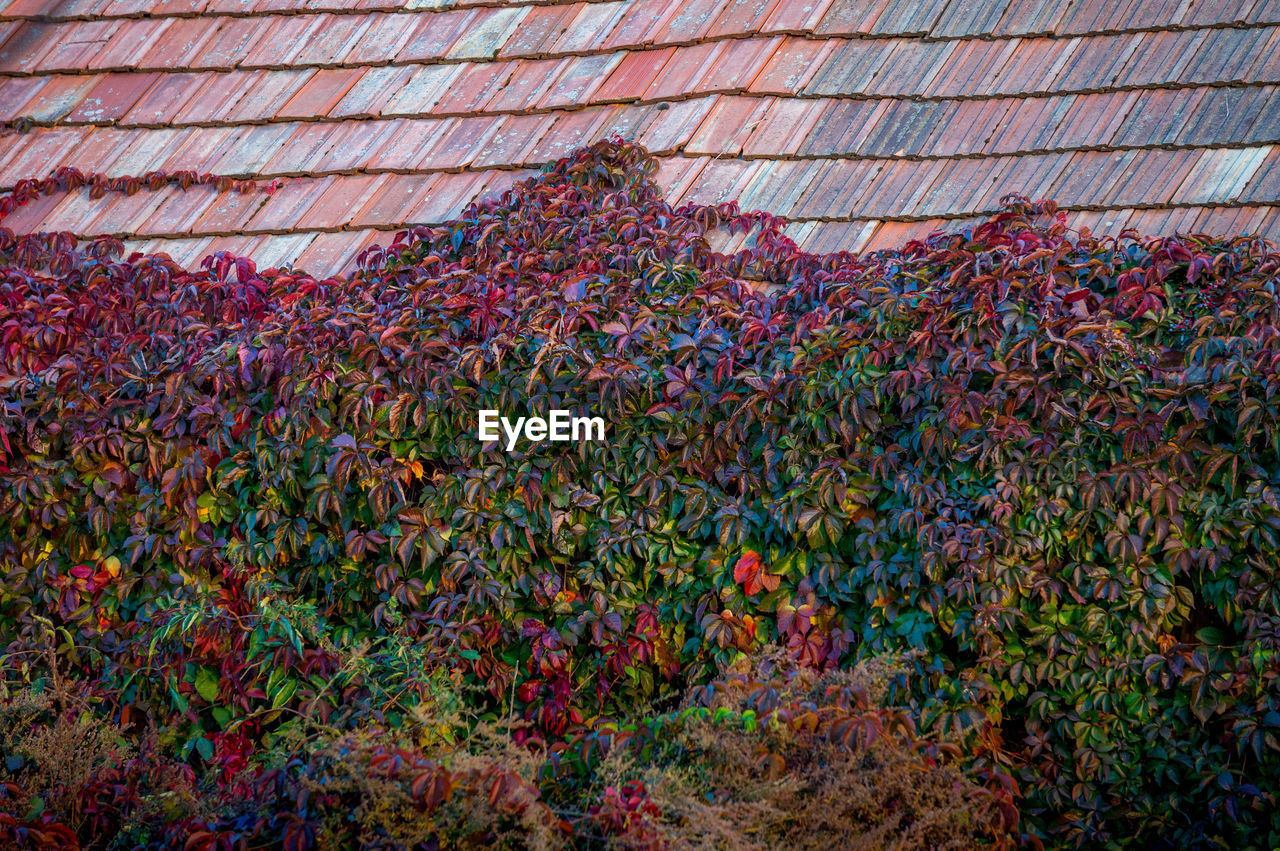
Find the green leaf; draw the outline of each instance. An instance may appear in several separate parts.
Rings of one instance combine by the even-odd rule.
[[[193,685],[200,697],[207,703],[212,703],[217,700],[219,693],[219,675],[209,667],[201,667],[198,671]]]
[[[297,682],[293,680],[285,680],[272,695],[272,700],[271,709],[278,709],[284,706],[292,699],[297,688]]]

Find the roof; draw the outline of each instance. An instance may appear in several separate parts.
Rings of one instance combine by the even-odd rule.
[[[164,251],[188,265],[219,249],[254,257],[260,266],[291,262],[315,275],[341,272],[364,244],[389,242],[395,229],[450,219],[477,195],[499,191],[577,146],[614,133],[637,140],[662,157],[659,178],[673,203],[738,201],[789,218],[788,232],[808,251],[876,249],[991,213],[1007,192],[1057,200],[1075,226],[1113,233],[1129,225],[1151,234],[1185,230],[1280,235],[1280,0],[617,0],[573,3],[451,0],[0,0],[0,187],[65,165],[114,176],[164,169],[289,180],[279,192],[239,195],[204,185],[90,199],[86,189],[28,204],[4,220],[14,231],[56,230],[122,236],[135,250]]]

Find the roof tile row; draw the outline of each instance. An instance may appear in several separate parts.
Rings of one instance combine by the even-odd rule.
[[[532,111],[593,104],[670,99],[717,92],[813,96],[904,97],[935,99],[1099,90],[1111,86],[1138,87],[1280,81],[1280,27],[1253,30],[1205,30],[1195,45],[1163,44],[1177,60],[1155,61],[1145,43],[1187,37],[1191,34],[1159,33],[1063,41],[1047,39],[931,43],[907,42],[812,41],[787,37],[728,41],[688,47],[549,59],[361,68],[255,70],[194,73],[125,72],[0,78],[0,120],[26,117],[41,122],[141,125],[268,121],[297,117],[354,117]],[[1100,67],[1109,69],[1102,85],[1087,75]]]
[[[126,242],[126,251],[165,252],[183,265],[194,266],[204,257],[223,251],[239,256],[252,256],[261,268],[290,263],[296,268],[319,275],[337,274],[352,269],[359,252],[373,244],[389,244],[391,236],[386,230],[360,229],[336,232],[303,231],[280,235],[239,235],[208,237],[134,239]],[[1206,232],[1217,233],[1264,234],[1280,231],[1280,206],[1260,205],[1227,209],[1199,208],[1122,209],[1073,212],[1068,217],[1069,226],[1078,231],[1087,230],[1096,235],[1116,235],[1126,228],[1135,228],[1142,233]],[[873,220],[848,222],[799,222],[788,226],[787,232],[803,250],[816,253],[836,251],[873,251],[897,248],[914,239],[923,239],[933,232],[957,230],[977,222],[971,217],[907,222]],[[746,234],[720,239],[715,250],[734,252],[744,246]]]
[[[888,38],[922,32],[921,25],[939,15],[969,22],[944,36],[969,42],[979,35],[987,49],[963,57],[972,68],[1006,52],[1009,44],[1046,31],[1036,14],[1032,26],[991,42],[989,30],[972,28],[989,17],[985,11],[971,19],[961,15],[978,8],[1007,17],[1001,6],[942,0],[913,4],[877,0],[785,2],[778,0],[755,5],[717,0],[615,0],[571,5],[474,7],[427,14],[409,14],[378,11],[365,14],[294,14],[253,17],[204,16],[188,18],[101,19],[70,23],[27,21],[0,24],[0,72],[42,73],[112,69],[213,69],[382,64],[542,57],[738,40],[745,35],[756,39],[790,33],[839,45],[852,36],[873,55],[899,52],[929,65],[950,54],[952,41]],[[1060,37],[1067,32],[1101,43],[1078,55],[1085,61],[1119,62],[1126,45],[1142,45],[1146,54],[1164,44],[1133,37],[1162,34],[1182,48],[1201,45],[1209,33],[1236,44],[1227,55],[1260,47],[1257,34],[1280,22],[1280,9],[1265,1],[1249,7],[1241,27],[1133,32],[1126,38],[1088,34],[1117,29],[1093,12],[1117,7],[1097,1],[1080,5],[1079,28],[1060,29],[1052,41],[1074,46],[1077,40]],[[1215,49],[1195,61],[1208,69],[1223,51]],[[1043,50],[1026,54],[1034,72]],[[787,50],[794,53],[812,46],[788,42]],[[814,11],[828,7],[827,18],[814,22]],[[1213,19],[1195,22],[1198,27],[1218,25]],[[886,38],[864,40],[869,34]]]
[[[0,187],[27,177],[42,177],[54,163],[117,175],[178,168],[232,175],[281,175],[362,171],[400,171],[533,166],[612,133],[638,139],[654,150],[700,155],[759,157],[942,157],[1008,154],[1080,148],[1162,146],[1241,146],[1280,142],[1280,86],[1237,87],[1210,87],[975,101],[839,100],[718,96],[678,102],[670,107],[617,105],[541,114],[363,121],[299,121],[227,127],[190,127],[162,131],[113,127],[39,127],[24,135],[10,135],[0,154]],[[466,97],[458,86],[445,96]]]
[[[1033,198],[1052,197],[1065,206],[1133,207],[1275,203],[1278,145],[1235,149],[1209,148],[1183,151],[1137,150],[1120,153],[1080,152],[997,158],[918,161],[835,160],[818,164],[802,161],[678,158],[664,162],[660,177],[672,203],[721,203],[735,198],[744,209],[764,208],[793,220],[832,219],[954,218],[981,214],[997,208],[1003,196],[1014,191]],[[462,173],[353,175],[295,179],[272,195],[218,193],[207,187],[142,193],[91,200],[85,191],[65,195],[58,204],[42,203],[21,208],[6,223],[18,231],[38,227],[85,233],[129,233],[142,236],[377,227],[444,221],[481,193],[500,191],[531,172],[482,170]]]

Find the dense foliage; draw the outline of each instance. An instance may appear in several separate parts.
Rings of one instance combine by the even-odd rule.
[[[891,713],[901,753],[962,754],[974,808],[967,824],[994,842],[1013,825],[1033,844],[1261,848],[1280,844],[1280,485],[1278,253],[1261,239],[1096,237],[1071,232],[1053,205],[1014,198],[986,224],[869,256],[802,254],[772,217],[727,206],[670,208],[661,198],[647,152],[616,139],[582,151],[444,226],[419,228],[363,255],[355,275],[326,281],[220,254],[193,272],[162,256],[120,257],[120,243],[0,233],[0,630],[11,672],[42,690],[61,669],[96,713],[146,739],[149,756],[106,761],[124,789],[120,771],[185,772],[205,795],[200,841],[320,841],[336,812],[364,822],[358,842],[393,843],[430,829],[436,807],[481,796],[488,804],[438,820],[441,844],[525,836],[543,841],[673,843],[698,817],[663,810],[635,777],[601,791],[600,761],[661,718],[694,719],[715,697],[679,698],[772,643],[802,667],[825,671],[889,653],[908,661],[875,700],[778,698],[778,688],[751,689],[760,784],[786,773],[794,793],[816,769],[768,731],[784,726],[878,766],[856,715]],[[517,417],[561,408],[606,419],[605,442],[481,444],[475,433],[479,408]],[[456,764],[423,751],[423,728],[444,737],[519,718],[507,747],[549,756],[535,771],[471,751]],[[398,781],[426,821],[379,822],[357,804]],[[40,829],[53,812],[13,779],[8,830]],[[265,816],[211,804],[210,784],[240,784]],[[197,817],[131,807],[135,818],[190,835]],[[716,228],[751,233],[750,249],[724,257],[707,244]],[[455,694],[467,722],[422,720]],[[770,800],[808,813],[813,798],[781,791]],[[728,754],[690,764],[737,765]]]

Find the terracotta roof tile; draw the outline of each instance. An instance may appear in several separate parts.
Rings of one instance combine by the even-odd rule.
[[[431,154],[441,139],[454,128],[457,118],[442,119],[400,120],[396,122],[396,129],[370,156],[366,167],[382,169],[407,170]]]
[[[316,64],[325,65],[345,61],[347,56],[364,38],[374,19],[372,15],[328,15],[313,36],[291,60],[297,64]]]
[[[1199,159],[1183,181],[1168,199],[1177,204],[1196,204],[1210,202],[1228,202],[1236,200],[1249,184],[1255,174],[1265,161],[1270,147],[1259,147],[1236,149],[1207,149],[1201,152]]]
[[[1213,33],[1207,30],[1183,32],[1158,32],[1141,34],[1140,46],[1134,52],[1129,61],[1115,78],[1114,86],[1136,85],[1152,82],[1165,82],[1179,79],[1190,60]]]
[[[794,200],[781,198],[782,187],[788,187],[796,176],[796,165],[804,166],[808,164],[802,162],[775,160],[760,160],[745,182],[740,182],[741,188],[729,200],[738,202],[741,209],[748,210],[759,208],[763,206],[757,199],[768,198],[770,211],[783,216],[787,215]],[[801,169],[802,174],[807,177],[808,169]]]
[[[733,96],[723,96],[718,98],[686,145],[684,150],[689,154],[735,155],[740,154],[750,136],[764,119],[775,100]]]
[[[550,161],[570,154],[577,148],[596,140],[600,136],[595,132],[603,114],[598,110],[585,110],[559,114],[553,124],[542,133],[541,138],[524,150],[522,162],[535,162]]]
[[[216,200],[217,192],[211,186],[197,185],[184,190],[165,192],[165,199],[154,211],[149,218],[139,224],[136,220],[127,228],[131,233],[182,234],[190,233],[193,226]]]
[[[990,83],[988,91],[992,93],[1011,94],[1026,92],[1044,92],[1053,88],[1053,82],[1079,45],[1078,42],[1044,38],[1017,39],[1013,50]]]
[[[944,69],[937,74],[931,84],[923,89],[925,94],[936,96],[957,96],[983,92],[989,87],[1003,69],[1019,43],[1016,39],[997,41],[967,41],[959,44],[949,58]]]
[[[1211,145],[1217,142],[1255,141],[1268,139],[1266,135],[1253,135],[1252,131],[1261,129],[1259,121],[1274,91],[1274,87],[1240,89],[1216,88],[1189,90],[1198,96],[1187,112],[1187,122],[1171,122],[1163,135],[1170,143],[1181,144]]]
[[[313,15],[293,15],[274,18],[271,26],[252,49],[244,63],[257,67],[291,65],[299,53],[321,35],[326,23],[334,16],[327,14]]]
[[[798,0],[798,2],[787,2],[774,4],[770,13],[759,26],[766,31],[811,31],[821,20],[832,4],[834,0]]]
[[[482,192],[498,192],[527,173],[523,169],[615,132],[663,154],[658,178],[674,199],[729,200],[805,219],[787,230],[815,250],[922,235],[941,221],[956,227],[1012,190],[1071,203],[1120,207],[1081,219],[1107,230],[1146,220],[1189,226],[1280,226],[1275,202],[1280,89],[1280,27],[1259,25],[1280,15],[1267,0],[1040,0],[986,5],[972,0],[651,0],[534,4],[427,0],[66,0],[58,13],[133,15],[56,24],[0,20],[0,68],[39,76],[0,78],[0,119],[102,124],[98,127],[38,128],[0,144],[0,182],[31,176],[55,162],[122,175],[160,167],[242,174],[303,174],[273,196],[162,192],[89,200],[68,197],[5,221],[72,225],[87,232],[170,234],[191,228],[201,239],[158,239],[144,244],[194,257],[214,245],[248,245],[274,262],[297,258],[319,275],[384,234],[364,229],[446,218]],[[207,237],[241,229],[296,231],[283,237]],[[1133,210],[1151,204],[1186,203],[1188,209]],[[1190,32],[1132,30],[1195,26]],[[928,222],[892,222],[902,217],[931,217]]]
[[[537,103],[539,108],[561,107],[590,102],[593,98],[593,94],[600,88],[608,76],[624,58],[624,52],[616,52],[580,57],[572,60],[557,79],[554,84]]]
[[[138,229],[166,199],[170,193],[177,190],[170,188],[162,191],[143,190],[132,195],[114,193],[104,196],[102,205],[97,214],[84,229],[86,233],[103,235],[116,234],[135,234],[140,232]]]
[[[1172,191],[1182,181],[1198,159],[1198,151],[1168,152],[1161,156],[1145,156],[1135,157],[1126,168],[1125,179],[1116,181],[1105,187],[1097,197],[1101,203],[1117,206],[1141,204],[1153,198],[1167,200]]]
[[[1064,117],[1054,137],[1055,146],[1063,147],[1084,147],[1107,142],[1114,137],[1140,96],[1138,92],[1128,92],[1115,97],[1075,96],[1070,109]]]
[[[359,212],[387,179],[386,175],[338,176],[331,185],[296,222],[296,227],[303,230],[316,229],[324,230],[341,227],[349,223],[352,217]]]
[[[500,47],[513,32],[517,30],[528,11],[528,7],[482,8],[465,28],[460,36],[443,56],[453,59],[491,59],[496,56]]]
[[[222,236],[214,238],[206,247],[205,251],[208,256],[214,256],[223,252],[236,257],[254,257],[257,253],[256,249],[262,244],[264,237],[256,236]]]
[[[814,29],[815,33],[823,35],[853,35],[870,33],[878,18],[884,13],[889,0],[834,0]]]
[[[710,162],[710,158],[702,157],[695,158],[687,157],[664,157],[659,160],[659,170],[655,179],[668,197],[679,197],[686,187],[696,180],[699,172]]]
[[[365,168],[390,140],[393,134],[400,129],[397,120],[343,122],[331,137],[331,144],[328,150],[315,160],[314,169],[319,172],[350,171]]]
[[[922,194],[916,180],[920,177],[921,163],[906,161],[892,161],[883,163],[873,179],[853,197],[845,196],[841,199],[845,214],[855,214],[859,216],[880,218],[901,215],[906,206],[906,202],[912,194]]]
[[[47,82],[32,94],[30,102],[22,108],[21,114],[38,121],[55,121],[62,118],[75,108],[82,98],[104,78],[100,74],[89,76],[59,76],[47,78]]]
[[[1273,201],[1280,200],[1280,145],[1270,145],[1264,161],[1255,172],[1253,177],[1239,195],[1241,201]]]
[[[900,248],[910,240],[918,240],[927,235],[927,230],[919,222],[879,222],[871,236],[866,239],[861,249],[864,252],[870,252]]]
[[[530,7],[520,25],[505,41],[499,49],[498,56],[504,58],[522,57],[546,51],[568,27],[583,5],[579,3],[570,5],[554,5]]]
[[[935,182],[952,161],[944,160],[932,160],[911,163],[914,167],[910,173],[908,185],[900,189],[900,205],[895,212],[899,215],[921,215],[920,207]]]
[[[491,111],[532,109],[537,103],[552,87],[569,66],[575,61],[571,58],[554,58],[537,60],[520,60],[505,86],[486,104],[481,108]]]
[[[249,222],[247,228],[254,230],[280,230],[294,227],[298,221],[337,179],[331,176],[322,178],[299,178],[288,181],[274,193]]]
[[[325,116],[336,106],[365,72],[364,67],[350,69],[323,69],[315,71],[306,82],[273,116],[277,118]]]
[[[412,66],[384,66],[366,68],[364,72],[343,97],[329,112],[329,116],[351,118],[375,116],[381,114],[384,108],[414,74],[416,69]]]
[[[1087,38],[1082,43],[1082,49],[1076,50],[1053,85],[1059,90],[1080,90],[1104,88],[1116,85],[1123,70],[1143,41],[1143,33],[1123,36]]]
[[[1249,22],[1254,7],[1261,6],[1265,8],[1268,4],[1266,0],[1203,0],[1192,5],[1190,10],[1183,19],[1184,24],[1195,26],[1203,26],[1217,23],[1240,22]]]
[[[916,34],[925,35],[933,30],[945,10],[950,4],[951,0],[921,0],[911,3],[897,3],[888,0],[881,3],[873,23],[867,31],[873,34],[888,34],[901,35]]]
[[[291,69],[251,72],[260,75],[255,83],[235,104],[226,114],[231,120],[252,122],[276,117],[290,100],[304,88],[321,71],[313,70]],[[323,95],[322,86],[317,95]]]
[[[43,226],[52,231],[84,232],[82,226],[87,221],[92,221],[104,205],[106,199],[91,199],[87,190],[81,190],[62,194],[59,203],[47,214]]]
[[[646,106],[616,105],[602,108],[606,111],[602,120],[602,125],[608,128],[610,132],[626,139],[638,139],[665,112],[656,105]]]
[[[824,114],[825,104],[816,100],[774,99],[741,149],[745,155],[754,156],[770,154],[777,155],[792,155],[797,153],[807,137]]]
[[[322,277],[345,271],[347,266],[354,263],[357,247],[366,236],[360,232],[319,233],[294,263],[297,269]]]
[[[248,128],[233,125],[228,127],[196,128],[188,129],[182,142],[171,151],[168,159],[161,163],[160,168],[167,170],[189,169],[199,172],[210,171],[228,148],[247,132]]]
[[[1026,146],[1030,149],[1040,149],[1051,148],[1066,116],[1074,102],[1075,96],[1060,96],[1049,99],[1049,107],[1041,118],[1041,125],[1032,142]]]
[[[203,75],[204,82],[191,96],[187,103],[182,105],[174,119],[175,122],[202,122],[214,120],[223,120],[235,104],[258,84],[262,76],[262,72],[221,72]]]
[[[1068,18],[1072,8],[1071,4],[1055,0],[1030,0],[1022,3],[1008,3],[999,20],[993,24],[990,31],[994,34],[1038,34],[1052,32],[1064,32],[1063,21]],[[1152,0],[1153,5],[1161,0]]]
[[[1003,4],[983,2],[979,0],[961,0],[948,4],[931,30],[930,35],[937,37],[952,37],[977,35],[990,32],[1003,15],[1004,11]]]
[[[753,79],[758,75],[775,51],[783,43],[783,37],[740,39],[719,42],[719,50],[709,68],[705,70],[698,84],[700,89],[705,92],[730,91],[745,91]]]
[[[310,159],[326,151],[339,125],[327,122],[306,122],[298,124],[271,124],[254,127],[245,133],[223,159],[217,163],[216,170],[220,173],[240,174],[259,172],[270,174],[308,172],[307,164]]]
[[[687,203],[709,205],[729,200],[737,194],[731,192],[733,185],[745,176],[749,179],[761,165],[738,159],[714,159],[702,169],[697,178],[674,202],[681,204]]]
[[[372,13],[369,17],[369,24],[358,42],[350,49],[345,57],[346,62],[383,62],[399,53],[415,35],[421,22],[414,15],[402,15],[383,13]]]
[[[461,64],[457,75],[446,88],[441,98],[431,111],[436,114],[456,114],[477,111],[480,106],[491,100],[496,92],[502,88],[518,66],[516,62],[495,62],[469,63]]]
[[[807,252],[818,253],[827,253],[839,251],[860,252],[873,233],[879,223],[875,221],[868,222],[820,222],[807,234],[800,247]]]
[[[970,153],[979,148],[986,153],[992,154],[1031,150],[1042,147],[1036,143],[1036,137],[1048,126],[1057,128],[1057,121],[1050,125],[1050,118],[1059,102],[1067,99],[1057,97],[1010,99],[1008,110],[995,120],[970,118],[970,114],[977,113],[981,102],[973,101],[962,103],[954,114],[940,119],[940,123],[952,126],[971,126],[974,130],[974,136],[986,140],[980,145],[961,145],[950,150],[941,150],[928,139],[927,150],[938,153]]]
[[[0,168],[0,186],[11,186],[18,180],[30,177],[44,177],[51,173],[60,161],[82,141],[89,132],[86,128],[54,128],[41,133],[31,144],[24,146]]]
[[[764,21],[768,19],[774,8],[787,0],[729,0],[720,9],[702,37],[712,38],[728,35],[759,31]]]
[[[1202,82],[1243,81],[1249,79],[1248,72],[1255,63],[1260,51],[1274,32],[1267,29],[1223,29],[1214,32],[1215,38],[1206,39],[1206,43],[1189,63],[1187,75],[1180,78],[1183,82]]]
[[[411,38],[396,54],[396,58],[401,61],[424,60],[446,55],[452,45],[465,35],[468,29],[480,15],[481,9],[466,9],[419,16],[422,20],[418,24],[415,34]]]
[[[658,115],[639,137],[640,143],[652,151],[664,151],[673,150],[687,143],[715,104],[717,97],[711,97],[679,102],[672,105],[669,109],[660,111]]]
[[[0,121],[9,121],[25,113],[24,109],[28,103],[38,99],[38,93],[53,77],[5,77],[0,79]]]
[[[445,221],[458,215],[481,192],[488,177],[485,173],[460,173],[456,174],[443,174],[428,193],[406,214],[406,219],[413,222],[436,223]]]
[[[554,39],[545,49],[554,53],[567,53],[605,49],[610,43],[609,37],[624,14],[629,8],[628,4],[621,2],[591,2],[583,4],[574,4],[578,9],[577,13],[569,22],[564,32]]]
[[[381,109],[381,115],[424,115],[430,113],[435,106],[447,96],[452,86],[467,70],[468,66],[464,64],[455,65],[431,65],[418,67]]]
[[[11,212],[5,219],[4,226],[17,233],[28,233],[45,232],[49,230],[48,222],[53,212],[63,199],[63,195],[52,195],[50,196],[40,196]]]
[[[76,24],[47,51],[42,53],[37,63],[33,63],[28,69],[35,72],[84,70],[103,48],[123,27],[119,21],[90,21]]]
[[[216,19],[202,18],[188,18],[186,19],[174,19],[160,37],[141,55],[136,64],[144,68],[177,68],[188,67],[191,56],[200,54],[204,45],[210,41],[218,30],[220,22]]]
[[[677,48],[673,47],[661,50],[632,52],[625,54],[595,92],[595,99],[602,101],[629,100],[639,99],[655,80],[662,69],[676,54]]]
[[[859,94],[873,79],[894,47],[893,42],[886,40],[853,40],[841,44],[826,56],[825,60],[813,73],[805,89],[805,94],[826,95]]]
[[[826,102],[823,107],[823,114],[814,131],[801,145],[799,153],[803,155],[825,155],[854,153],[859,150],[882,116],[893,105],[890,100],[869,101],[838,100]]]
[[[729,0],[687,0],[674,15],[667,19],[648,36],[657,44],[693,41],[703,36],[717,22],[719,12],[728,4]]]
[[[942,111],[939,102],[893,101],[875,126],[864,145],[859,146],[859,153],[871,156],[911,155],[917,153],[923,136],[935,128],[938,114]]]
[[[80,143],[65,156],[64,162],[86,172],[100,172],[109,167],[116,157],[136,139],[136,132],[109,127],[98,127],[88,132]]]
[[[435,184],[444,175],[389,175],[377,192],[372,194],[361,209],[350,217],[353,226],[381,226],[399,224],[406,221],[406,212],[417,206]]]
[[[476,116],[456,119],[448,132],[442,135],[438,142],[429,149],[424,150],[419,164],[429,157],[429,162],[435,167],[448,169],[461,168],[470,164],[473,158],[481,154],[488,142],[500,127],[505,117]]]
[[[678,96],[685,92],[707,90],[698,83],[717,63],[722,47],[719,43],[708,42],[697,45],[677,48],[676,52],[662,68],[653,81],[644,91],[641,97],[645,100],[659,100]]]
[[[38,65],[40,59],[66,35],[57,24],[24,21],[15,31],[11,32],[0,47],[0,71],[11,72],[29,71]]]
[[[849,215],[855,199],[861,196],[884,167],[884,163],[864,160],[840,160],[832,163],[813,179],[797,201],[791,215],[798,217],[831,217]]]
[[[1280,80],[1280,27],[1273,27],[1269,39],[1260,48],[1255,61],[1244,73],[1245,79],[1272,82]],[[1276,17],[1280,17],[1279,10]]]
[[[648,34],[664,25],[668,20],[679,12],[681,5],[680,0],[638,0],[629,9],[629,13],[616,24],[606,38],[601,47],[607,49],[614,49],[652,43],[652,39],[646,38]]]
[[[508,116],[497,129],[484,148],[473,160],[473,166],[482,168],[500,165],[523,163],[528,161],[524,152],[533,150],[557,120],[557,115],[553,113],[543,114],[517,115]]]
[[[270,197],[260,193],[222,192],[218,194],[192,225],[192,231],[199,233],[212,233],[232,231],[243,229],[246,224],[267,201]]]
[[[966,187],[972,178],[968,160],[946,160],[936,174],[929,186],[920,192],[912,211],[912,215],[944,215],[954,209],[954,200],[961,190]]]
[[[1150,143],[1162,144],[1171,142],[1184,124],[1185,114],[1190,101],[1201,96],[1203,90],[1184,89],[1180,90],[1158,90],[1144,93],[1143,97],[1127,115],[1110,140],[1115,145],[1140,145]],[[1102,98],[1107,96],[1096,95],[1089,97]]]
[[[181,109],[193,98],[205,81],[205,76],[198,72],[157,74],[154,83],[141,94],[128,112],[119,119],[121,123],[130,125],[145,124],[163,124],[173,121]]]
[[[751,82],[749,86],[750,91],[760,93],[792,94],[802,92],[826,59],[838,49],[839,41],[819,41],[789,37],[774,52],[763,68]]]
[[[862,90],[868,95],[885,95],[914,94],[927,90],[947,66],[958,48],[958,42],[937,42],[929,43],[904,40],[892,42],[891,50],[884,56],[878,72],[870,79],[866,81]]]
[[[286,264],[292,265],[306,250],[319,234],[311,232],[296,233],[264,237],[255,250],[254,259],[260,269],[282,266]]]

